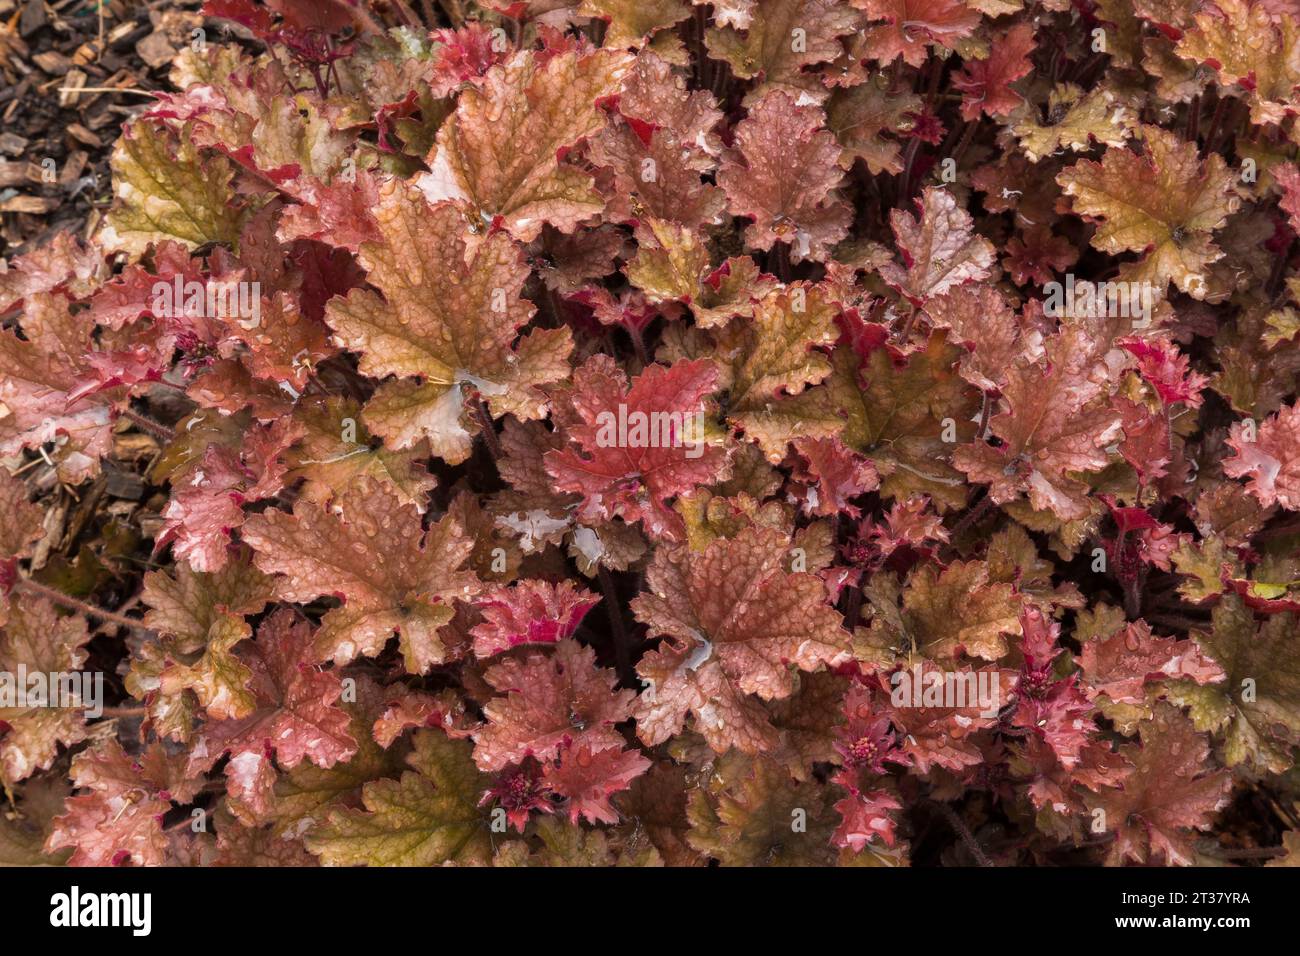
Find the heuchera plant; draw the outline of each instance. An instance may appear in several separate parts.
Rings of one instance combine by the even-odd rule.
[[[0,859],[81,865],[1164,864],[1277,857],[1296,850],[1300,702],[1300,275],[1292,275],[1300,217],[1300,33],[1287,0],[534,0],[447,4],[421,18],[402,2],[208,0],[209,33],[177,58],[169,91],[126,125],[112,155],[114,202],[87,242],[66,234],[9,262],[0,291],[0,672],[102,676],[102,697],[0,698]],[[144,486],[134,497],[105,494],[125,474]]]

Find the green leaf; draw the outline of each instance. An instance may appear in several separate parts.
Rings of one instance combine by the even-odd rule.
[[[193,248],[210,242],[235,243],[240,233],[242,211],[228,203],[235,166],[222,156],[200,157],[188,127],[178,133],[143,120],[129,127],[115,147],[111,162],[117,206],[109,214],[99,239],[108,251],[123,250],[137,256],[151,244],[174,238]]]
[[[452,740],[438,731],[421,731],[414,739],[414,751],[408,758],[409,770],[398,780],[386,779],[367,783],[363,790],[364,811],[347,809],[331,813],[326,823],[306,837],[307,846],[327,865],[424,866],[447,863],[484,864],[492,857],[486,816],[477,808],[478,797],[486,787],[487,778],[478,772],[470,756],[471,746],[467,741]]]
[[[1284,773],[1292,764],[1292,744],[1300,735],[1300,639],[1294,614],[1271,615],[1258,630],[1252,611],[1235,595],[1227,595],[1214,610],[1212,635],[1194,635],[1200,648],[1222,666],[1228,677],[1222,684],[1199,686],[1183,680],[1170,685],[1170,699],[1189,708],[1197,729],[1223,732],[1225,761],[1230,767],[1246,762],[1272,773]]]
[[[835,824],[826,804],[826,791],[812,783],[794,783],[785,769],[766,757],[750,758],[733,750],[718,763],[707,786],[692,792],[687,810],[691,827],[687,840],[693,848],[718,860],[723,866],[826,866],[833,862],[836,854],[830,843]]]
[[[654,846],[638,833],[622,847],[613,846],[611,839],[618,831],[589,830],[569,825],[559,818],[544,816],[535,821],[534,830],[543,847],[533,853],[524,839],[510,840],[497,849],[492,864],[497,867],[556,867],[663,866],[663,860]]]

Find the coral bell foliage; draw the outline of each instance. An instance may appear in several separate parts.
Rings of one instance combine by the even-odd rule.
[[[0,858],[78,864],[562,865],[1180,864],[1287,856],[1296,844],[1300,707],[1300,273],[1293,268],[1300,220],[1300,46],[1292,6],[1281,0],[698,0],[454,3],[423,24],[405,3],[208,0],[209,36],[178,55],[167,91],[127,123],[112,153],[113,203],[84,239],[65,234],[12,259],[0,277],[0,579],[0,663],[5,674],[102,672],[104,698],[0,701]],[[103,499],[125,473],[142,493]]]

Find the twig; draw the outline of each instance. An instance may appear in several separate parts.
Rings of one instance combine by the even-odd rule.
[[[101,716],[113,718],[143,716],[146,712],[145,706],[141,705],[125,705],[123,706],[106,706],[101,709]]]
[[[38,457],[31,460],[12,473],[11,478],[18,478],[26,472],[40,465],[46,459]]]
[[[87,603],[72,597],[29,578],[21,578],[15,584],[15,589],[46,598],[56,604],[92,617],[117,624],[123,627],[149,634],[154,633],[139,620],[130,618]]]
[[[1297,820],[1294,813],[1289,813],[1282,807],[1274,796],[1261,788],[1256,784],[1255,789],[1265,800],[1281,822],[1289,829],[1294,829],[1300,826],[1300,820]]]
[[[59,87],[57,92],[66,93],[96,93],[100,94],[115,93],[131,93],[151,97],[156,96],[156,91],[143,90],[138,88],[128,87]]]

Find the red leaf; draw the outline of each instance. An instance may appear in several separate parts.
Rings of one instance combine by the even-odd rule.
[[[203,783],[183,769],[184,759],[168,757],[156,743],[137,758],[130,758],[115,740],[107,740],[94,749],[81,752],[73,761],[71,776],[76,786],[92,792],[67,799],[64,815],[55,819],[45,846],[48,853],[63,847],[75,847],[68,864],[75,866],[115,866],[128,860],[140,866],[161,865],[166,862],[166,840],[161,823],[173,800],[184,804],[193,799]]]
[[[546,468],[558,488],[584,495],[579,513],[583,520],[595,522],[618,516],[629,522],[641,521],[651,534],[677,540],[683,532],[681,518],[667,506],[667,499],[723,477],[728,453],[708,441],[700,425],[706,413],[705,399],[717,387],[718,371],[714,364],[705,360],[679,362],[670,367],[651,365],[628,386],[627,377],[608,356],[596,355],[574,372],[572,387],[553,392],[555,415],[579,450],[569,447],[545,454]]]
[[[1078,661],[1092,696],[1103,694],[1113,702],[1140,704],[1145,700],[1144,688],[1147,683],[1168,679],[1188,678],[1198,684],[1215,683],[1224,679],[1224,672],[1218,664],[1204,656],[1193,640],[1168,637],[1155,637],[1144,620],[1126,624],[1124,628],[1107,638],[1095,638],[1084,644]]]
[[[997,447],[982,443],[959,447],[954,454],[954,464],[975,481],[990,483],[990,498],[999,505],[1027,494],[1034,508],[1051,511],[1064,521],[1088,515],[1087,486],[1067,473],[1103,469],[1109,460],[1104,448],[1120,434],[1120,416],[1105,402],[1102,387],[1088,374],[1093,364],[1085,333],[1071,327],[1047,344],[1047,363],[1036,363],[1021,359],[1010,369],[1003,395],[1009,410],[993,417],[989,428],[1003,443]]]
[[[1030,55],[1035,48],[1033,24],[1017,23],[994,41],[988,58],[967,63],[963,71],[952,79],[952,85],[963,92],[961,111],[964,120],[974,121],[983,113],[993,116],[1008,114],[1023,102],[1023,97],[1009,88],[1011,83],[1027,75],[1032,69]]]
[[[1206,377],[1190,370],[1188,357],[1180,353],[1173,343],[1161,340],[1130,337],[1117,340],[1117,344],[1137,358],[1139,373],[1158,393],[1166,406],[1180,401],[1192,409],[1202,404],[1201,392],[1208,383]]]
[[[287,417],[267,427],[253,426],[239,451],[216,443],[208,445],[201,460],[175,479],[177,486],[163,514],[165,521],[156,541],[156,550],[171,543],[176,557],[186,559],[195,570],[209,572],[221,570],[226,564],[231,533],[244,524],[243,503],[274,496],[282,487],[287,468],[279,456],[304,433],[302,426]]]
[[[632,690],[615,690],[617,679],[613,672],[595,667],[595,652],[569,639],[559,643],[552,654],[530,651],[523,657],[505,658],[488,669],[484,676],[487,682],[501,694],[483,707],[488,722],[475,733],[474,759],[482,771],[495,771],[529,757],[548,761],[565,746],[584,746],[595,752],[624,746],[624,739],[613,726],[631,717]]]
[[[730,213],[754,220],[744,235],[749,246],[768,251],[778,240],[789,244],[793,259],[824,260],[828,248],[845,236],[850,216],[848,207],[833,193],[844,175],[838,164],[841,149],[834,135],[824,128],[825,115],[817,105],[802,106],[782,90],[768,93],[734,129],[735,149],[728,153],[718,174],[718,182],[726,191]]]
[[[838,437],[796,439],[793,445],[806,464],[796,472],[796,477],[804,483],[803,507],[806,514],[823,516],[834,515],[842,512],[856,519],[861,511],[850,503],[850,499],[875,489],[879,484],[879,478],[871,461],[847,448]]]
[[[470,598],[479,586],[475,573],[461,569],[474,547],[457,517],[448,514],[423,532],[419,512],[377,481],[366,476],[353,482],[327,509],[301,498],[292,515],[270,510],[248,520],[242,536],[255,549],[257,566],[265,572],[285,575],[277,581],[277,591],[284,599],[305,602],[327,595],[342,595],[345,604],[326,613],[316,640],[316,658],[344,664],[359,656],[376,656],[396,631],[399,635],[407,671],[418,674],[445,660],[449,652],[437,634],[452,618],[451,600]]]
[[[700,553],[660,546],[646,576],[649,589],[631,603],[638,620],[648,624],[650,637],[664,636],[670,639],[643,656],[636,670],[648,685],[637,706],[638,735],[652,746],[681,731],[688,713],[711,746],[720,753],[733,746],[750,753],[775,747],[777,737],[765,711],[749,694],[768,700],[787,698],[795,689],[791,665],[803,671],[846,662],[848,635],[837,612],[825,604],[826,589],[815,575],[785,571],[790,542],[784,534],[768,528],[746,528],[731,539],[718,538]]]
[[[1227,443],[1235,455],[1223,461],[1223,472],[1230,477],[1248,477],[1247,490],[1266,507],[1276,503],[1289,510],[1300,510],[1300,405],[1284,406],[1258,426],[1257,436],[1254,422],[1238,422],[1231,427]]]
[[[891,210],[890,220],[897,243],[906,263],[905,269],[892,262],[881,265],[880,274],[892,286],[917,304],[968,282],[987,277],[996,258],[992,243],[973,233],[973,220],[949,192],[927,186],[917,204],[919,215],[914,216],[901,210]]]
[[[489,657],[517,646],[529,644],[554,644],[572,636],[588,611],[600,601],[598,596],[567,581],[558,585],[536,580],[527,580],[507,588],[498,588],[479,597],[475,603],[483,615],[485,621],[473,628],[474,650],[479,657]]]
[[[591,823],[617,824],[619,816],[608,800],[612,794],[627,789],[632,780],[646,771],[652,763],[639,751],[612,748],[593,752],[588,744],[566,746],[558,753],[556,762],[546,767],[544,780],[552,791],[567,799],[570,822],[576,824],[581,817]]]
[[[227,753],[231,758],[225,770],[231,797],[255,809],[264,809],[276,776],[272,756],[287,770],[306,760],[326,769],[354,755],[358,745],[349,732],[349,714],[336,705],[343,692],[343,682],[336,673],[319,669],[312,650],[313,628],[292,609],[284,608],[269,616],[258,629],[255,642],[241,644],[235,653],[252,672],[250,686],[257,698],[257,709],[246,718],[209,723],[202,728],[186,769],[191,773],[207,769]]]
[[[1141,745],[1129,744],[1119,749],[1134,765],[1134,771],[1124,781],[1122,789],[1105,788],[1085,798],[1091,807],[1104,811],[1104,828],[1116,835],[1108,852],[1108,861],[1117,866],[1128,859],[1139,863],[1162,862],[1166,865],[1190,865],[1195,859],[1189,831],[1208,829],[1215,813],[1227,803],[1232,778],[1225,770],[1208,770],[1210,749],[1205,736],[1196,732],[1190,720],[1175,709],[1163,704],[1157,708],[1154,718],[1140,724]]]
[[[932,44],[951,50],[957,40],[970,36],[980,21],[980,15],[959,0],[854,0],[854,5],[865,10],[870,20],[886,20],[885,24],[868,26],[862,53],[886,66],[901,55],[908,66],[921,66],[929,55],[926,46]]]
[[[890,812],[902,809],[902,805],[895,796],[883,790],[855,792],[837,802],[834,808],[841,814],[842,820],[833,837],[836,846],[849,848],[858,853],[872,840],[878,837],[889,846],[894,846],[896,839],[896,821]]]

